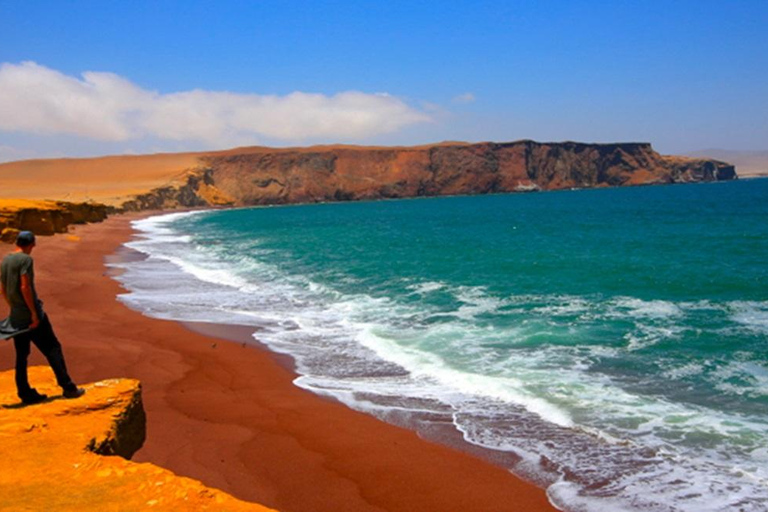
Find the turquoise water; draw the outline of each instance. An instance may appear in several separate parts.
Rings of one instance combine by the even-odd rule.
[[[724,183],[260,208],[169,215],[136,222],[143,236],[128,245],[148,256],[144,261],[124,263],[125,302],[151,316],[253,325],[260,341],[297,359],[298,385],[392,421],[416,417],[419,425],[450,420],[469,443],[522,456],[513,469],[546,485],[552,502],[572,510],[768,510],[768,179]]]

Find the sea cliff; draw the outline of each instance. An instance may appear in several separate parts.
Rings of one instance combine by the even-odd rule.
[[[664,184],[737,179],[734,166],[717,160],[662,156],[646,143],[589,144],[571,142],[541,143],[527,140],[507,143],[451,144],[411,147],[373,148],[338,146],[291,149],[249,148],[201,156],[198,168],[191,170],[186,183],[180,186],[157,188],[122,204],[129,210],[186,206],[281,204],[467,194],[481,194],[614,186]]]

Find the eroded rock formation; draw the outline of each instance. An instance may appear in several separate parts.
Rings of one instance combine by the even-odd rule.
[[[51,371],[46,367],[32,367],[30,371],[30,380],[39,391],[49,395],[49,400],[38,405],[22,406],[15,394],[13,371],[0,372],[0,459],[3,469],[0,473],[0,510],[61,511],[101,512],[107,510],[207,511],[264,512],[271,510],[259,505],[241,501],[192,479],[177,476],[169,471],[148,463],[134,463],[126,459],[142,446],[145,436],[145,419],[139,382],[131,379],[106,380],[84,386],[87,392],[83,397],[72,400],[63,399]]]
[[[661,156],[646,143],[589,144],[571,142],[553,143],[519,141],[510,143],[450,144],[414,147],[370,148],[337,146],[291,149],[247,148],[201,156],[199,168],[191,171],[185,185],[152,190],[124,204],[125,209],[164,208],[183,206],[278,204],[466,194],[478,194],[561,189],[728,180],[737,178],[733,165],[713,160]]]
[[[20,230],[30,230],[39,235],[49,235],[66,232],[71,224],[81,224],[89,222],[101,222],[113,209],[102,204],[83,202],[85,203],[74,203],[58,201],[0,200],[0,240],[11,243]]]

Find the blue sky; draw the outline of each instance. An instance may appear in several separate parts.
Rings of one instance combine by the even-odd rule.
[[[286,146],[341,142],[363,144],[417,144],[447,140],[507,140],[649,141],[662,153],[681,153],[708,148],[768,150],[768,1],[686,1],[392,2],[184,1],[128,2],[0,0],[0,160],[45,156],[75,156],[135,152],[212,149],[251,144]]]

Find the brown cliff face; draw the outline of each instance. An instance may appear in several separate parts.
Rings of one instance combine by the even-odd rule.
[[[185,186],[160,188],[124,205],[129,209],[157,208],[181,206],[277,204],[467,194],[478,194],[614,186],[729,180],[737,177],[733,165],[713,160],[661,156],[646,143],[586,144],[572,142],[550,143],[520,141],[508,143],[449,144],[408,148],[378,148],[326,147],[295,149],[247,148],[200,157],[201,167],[193,173]]]

